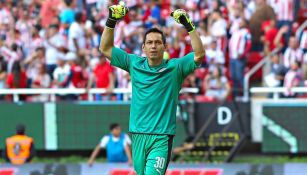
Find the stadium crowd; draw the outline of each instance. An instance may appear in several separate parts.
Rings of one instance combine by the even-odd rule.
[[[200,88],[201,100],[210,101],[229,99],[241,95],[244,75],[252,58],[251,53],[258,53],[262,56],[267,55],[276,48],[282,50],[272,57],[272,62],[270,72],[264,79],[265,84],[270,87],[283,86],[288,88],[307,85],[307,57],[306,53],[307,45],[307,25],[303,14],[307,8],[307,0],[175,0],[126,0],[126,4],[129,8],[129,12],[125,19],[119,22],[116,27],[114,44],[130,53],[142,54],[143,32],[154,26],[162,29],[167,37],[167,51],[164,55],[164,59],[171,59],[183,56],[191,51],[188,35],[184,28],[174,22],[169,15],[172,10],[179,8],[185,9],[196,25],[206,51],[206,58],[200,69],[186,79],[182,86]],[[107,99],[122,100],[122,95],[110,96],[114,88],[130,88],[129,73],[111,66],[99,51],[100,36],[104,28],[108,12],[108,6],[118,2],[103,0],[0,0],[0,89],[9,88],[89,88],[94,87],[107,89],[108,95],[96,94],[95,100],[103,100]],[[29,101],[46,101],[49,97],[45,95],[33,95],[31,96],[21,96],[21,99]],[[87,95],[61,95],[58,100],[67,100],[86,99]],[[293,97],[297,95],[290,92],[282,95],[286,97]],[[0,99],[11,100],[11,96],[1,96]]]

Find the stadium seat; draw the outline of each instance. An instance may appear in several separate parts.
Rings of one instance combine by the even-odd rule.
[[[262,58],[261,54],[258,52],[250,52],[248,57],[246,69],[245,74],[248,71],[258,63]],[[251,77],[251,81],[263,80],[262,79],[262,69],[260,69]]]

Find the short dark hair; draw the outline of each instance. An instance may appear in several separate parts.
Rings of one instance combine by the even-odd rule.
[[[75,15],[75,21],[80,22],[82,21],[83,16],[82,12],[77,12]]]
[[[222,16],[222,12],[218,9],[216,9],[212,12],[215,13],[216,13],[220,15],[221,16]]]
[[[144,39],[143,44],[145,44],[146,38],[149,33],[157,33],[161,34],[163,43],[165,46],[166,42],[166,38],[163,32],[157,28],[152,28],[148,30],[147,30],[145,34],[144,35]]]
[[[11,45],[11,49],[14,51],[17,51],[19,47],[16,43],[14,43]]]
[[[242,21],[244,22],[244,26],[247,27],[249,26],[249,21],[247,19],[243,18]]]
[[[45,48],[43,47],[37,47],[35,50],[36,52],[39,51],[45,52]]]
[[[59,29],[59,25],[57,24],[51,24],[50,23],[49,28],[52,28]]]
[[[18,124],[16,127],[16,134],[21,135],[25,134],[25,128],[26,130],[25,125],[21,124]]]
[[[72,4],[72,0],[64,0],[64,3],[68,6],[70,6]]]
[[[111,124],[110,125],[110,129],[109,127],[110,131],[111,131],[116,128],[120,126],[118,123],[113,123]]]

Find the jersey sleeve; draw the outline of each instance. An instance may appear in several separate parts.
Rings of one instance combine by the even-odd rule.
[[[106,148],[107,143],[108,143],[110,138],[108,137],[110,136],[105,136],[101,139],[100,144],[101,149],[102,148]]]
[[[71,38],[77,38],[79,34],[78,35],[78,30],[75,25],[72,25],[69,30],[69,34]]]
[[[111,61],[111,65],[115,66],[116,67],[120,68],[128,72],[130,72],[130,67],[131,63],[133,60],[133,58],[131,54],[129,54],[123,50],[119,48],[113,47],[112,49],[112,53],[111,57],[112,57]]]
[[[198,68],[198,65],[195,63],[194,58],[194,52],[192,52],[188,54],[183,57],[177,59],[178,63],[178,70],[180,74],[181,74],[183,79],[186,77],[196,69]]]
[[[124,142],[124,146],[129,145],[131,145],[131,141],[130,137],[126,134],[125,135]]]

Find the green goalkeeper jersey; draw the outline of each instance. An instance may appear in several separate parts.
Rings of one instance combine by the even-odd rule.
[[[119,48],[113,47],[112,54],[111,64],[124,70],[130,73],[132,84],[132,97],[130,111],[130,116],[129,131],[133,133],[158,134],[163,134],[174,135],[176,128],[176,109],[178,102],[179,91],[180,91],[184,79],[198,67],[194,61],[194,53],[190,53],[181,58],[177,58],[166,61],[164,59],[162,64],[155,67],[149,66],[147,58],[133,54],[129,54]]]

